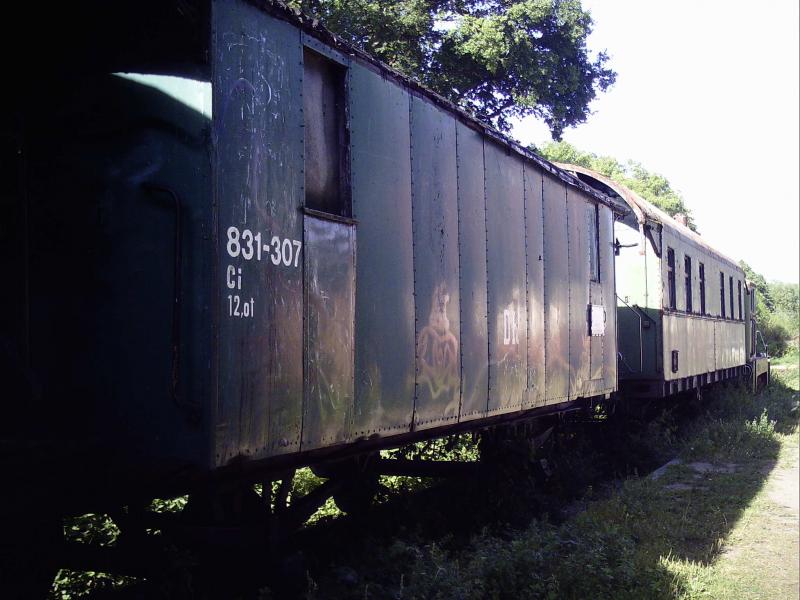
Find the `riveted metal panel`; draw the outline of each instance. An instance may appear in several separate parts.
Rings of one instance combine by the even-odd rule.
[[[735,321],[726,321],[720,320],[715,322],[716,367],[718,369],[729,368],[741,365],[746,362],[745,351],[745,326],[743,322]]]
[[[709,372],[715,370],[715,319],[671,313],[663,315],[664,364],[668,366],[664,375],[664,380],[671,380]],[[674,349],[678,351],[678,372],[673,372],[671,368],[671,353]]]
[[[354,437],[397,433],[410,428],[413,413],[415,368],[411,185],[409,124],[409,98],[407,92],[389,80],[363,66],[354,64],[350,70],[351,168],[353,210],[358,223],[356,306],[356,398],[352,433]]]
[[[460,420],[474,419],[486,413],[488,400],[488,345],[487,312],[486,229],[486,210],[484,188],[483,140],[480,134],[460,123],[456,124],[457,138],[458,200],[460,273],[460,284],[461,380],[462,394]]]
[[[604,206],[599,206],[600,259],[600,282],[599,291],[602,297],[597,299],[604,306],[606,321],[606,332],[602,340],[602,377],[605,390],[617,390],[617,346],[618,332],[616,303],[616,279],[614,245],[614,217],[611,209]],[[638,330],[638,321],[635,326]]]
[[[589,340],[590,345],[589,376],[589,387],[591,395],[598,393],[598,388],[603,388],[603,371],[604,365],[603,346],[606,336],[610,334],[607,325],[607,311],[603,301],[602,287],[597,283],[591,283],[590,290],[589,324],[591,328]]]
[[[458,421],[460,394],[458,212],[457,199],[456,134],[454,118],[425,100],[411,96],[411,123],[412,200],[414,237],[414,282],[416,309],[416,387],[414,414],[415,430]]]
[[[707,318],[698,318],[695,326],[696,338],[698,345],[697,355],[698,367],[698,373],[705,373],[714,371],[716,362],[715,357],[715,334],[714,332],[715,324],[714,320]]]
[[[517,410],[522,407],[527,385],[527,336],[526,269],[523,169],[522,160],[493,143],[484,143],[487,220],[488,324],[490,360],[489,389],[489,414]]]
[[[566,192],[565,185],[560,181],[545,174],[543,181],[544,283],[546,366],[545,370],[547,402],[565,400],[569,393],[569,297],[568,242]]]
[[[569,343],[570,387],[569,395],[574,398],[586,395],[585,384],[589,377],[590,347],[590,338],[587,327],[587,308],[589,304],[589,234],[587,218],[587,202],[584,195],[568,187],[567,194],[569,249],[569,267],[570,339]]]
[[[239,455],[258,457],[299,450],[303,390],[302,325],[302,225],[298,209],[302,198],[302,114],[297,106],[302,90],[302,54],[299,31],[286,23],[273,19],[243,2],[214,3],[214,118],[217,167],[215,189],[218,220],[219,358],[219,398],[217,410],[217,465]]]
[[[543,403],[545,398],[545,347],[544,324],[544,264],[542,195],[543,175],[540,169],[526,162],[524,171],[525,187],[525,215],[527,258],[527,291],[528,325],[527,354],[528,358],[527,395],[526,405],[533,406]]]
[[[305,385],[302,436],[302,449],[307,450],[348,440],[354,400],[354,319],[355,297],[355,226],[312,217],[306,214],[304,228],[305,266]]]
[[[604,358],[604,342],[609,332],[607,320],[608,311],[604,303],[604,286],[605,282],[603,247],[605,243],[601,221],[603,217],[602,207],[591,204],[587,204],[587,219],[593,219],[593,214],[597,217],[598,253],[598,281],[590,281],[589,290],[588,322],[590,351],[589,356],[589,369],[587,387],[587,394],[592,395],[599,394],[604,388],[603,376]],[[586,224],[591,227],[591,222]]]

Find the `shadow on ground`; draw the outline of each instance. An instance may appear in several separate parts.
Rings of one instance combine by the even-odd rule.
[[[664,559],[681,560],[701,565],[712,564],[741,515],[761,489],[781,449],[778,434],[793,432],[797,426],[797,392],[776,380],[770,389],[754,397],[731,385],[705,395],[703,399],[670,403],[647,410],[598,415],[566,429],[545,455],[555,474],[542,484],[540,460],[528,461],[522,452],[481,477],[440,486],[395,499],[363,516],[342,518],[308,539],[304,555],[308,584],[304,596],[314,598],[673,598],[685,596],[687,581],[669,569]],[[642,476],[679,454],[683,462],[668,469],[658,479]]]

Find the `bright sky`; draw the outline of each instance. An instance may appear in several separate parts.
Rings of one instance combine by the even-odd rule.
[[[759,2],[708,0],[582,0],[594,19],[594,31],[588,40],[591,50],[608,50],[611,67],[618,73],[616,85],[594,101],[588,122],[565,132],[564,139],[582,150],[641,162],[646,168],[666,176],[674,188],[681,192],[705,240],[733,259],[743,259],[769,280],[800,281],[800,190],[800,91],[800,17],[797,0],[766,0]],[[527,118],[512,133],[524,143],[544,144],[551,138],[545,125]]]

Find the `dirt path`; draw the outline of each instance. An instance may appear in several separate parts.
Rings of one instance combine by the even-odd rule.
[[[793,444],[787,444],[782,451],[780,459],[770,471],[762,490],[729,537],[714,568],[718,576],[730,583],[730,597],[784,600],[800,598],[800,471],[798,467],[798,448]]]

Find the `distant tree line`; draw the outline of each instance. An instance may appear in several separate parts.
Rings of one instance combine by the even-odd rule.
[[[769,282],[760,274],[756,272],[744,261],[740,261],[740,265],[745,272],[747,279],[757,292],[757,308],[756,313],[759,329],[763,335],[771,356],[780,356],[789,351],[797,351],[800,334],[800,285],[773,281]]]
[[[693,231],[697,231],[690,209],[686,205],[680,193],[673,189],[666,177],[648,170],[639,163],[631,160],[623,163],[615,158],[582,151],[564,141],[548,143],[541,148],[531,148],[550,161],[578,165],[598,172],[626,186],[671,216],[682,214],[686,216],[688,225]]]

